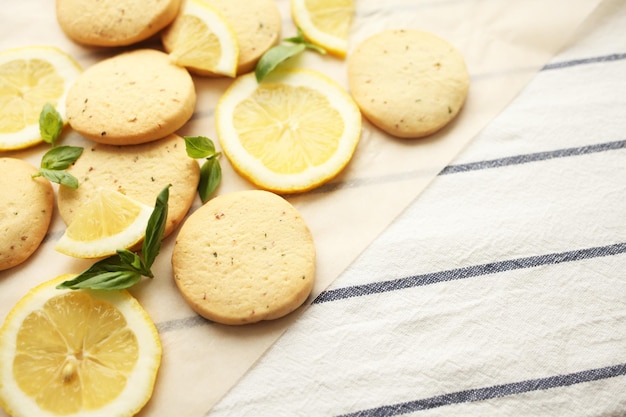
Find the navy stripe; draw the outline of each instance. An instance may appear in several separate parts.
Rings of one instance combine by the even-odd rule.
[[[568,386],[626,375],[626,363],[612,366],[587,370],[579,372],[542,378],[534,379],[482,388],[460,391],[419,400],[379,407],[343,415],[339,417],[382,417],[394,416],[456,404],[467,403],[481,401],[524,393]]]
[[[616,53],[607,55],[567,61],[557,62],[546,64],[541,70],[549,70],[565,68],[575,66],[588,64],[609,62],[626,59],[626,53]]]
[[[567,148],[549,151],[518,155],[496,159],[446,166],[438,175],[442,175],[502,167],[506,166],[522,164],[553,159],[601,152],[621,149],[626,148],[626,140],[615,141],[577,147]]]
[[[397,279],[328,290],[322,292],[313,300],[313,304],[336,301],[344,299],[394,291],[444,282],[481,276],[514,270],[531,268],[543,265],[553,265],[561,263],[621,254],[626,252],[626,242],[611,245],[564,252],[541,255],[489,263],[431,273],[416,275]]]

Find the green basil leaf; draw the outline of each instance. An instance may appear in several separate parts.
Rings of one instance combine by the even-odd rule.
[[[186,136],[183,138],[185,139],[186,149],[188,156],[195,159],[208,157],[215,154],[215,147],[213,142],[209,138],[202,136],[196,136],[192,137]]]
[[[150,271],[144,267],[143,261],[139,255],[135,253],[125,249],[120,249],[122,250],[117,250],[117,254],[121,262],[121,263],[125,265],[144,275],[151,275]]]
[[[37,174],[32,176],[42,176],[52,182],[69,187],[75,189],[79,187],[78,179],[71,174],[65,171],[59,170],[55,170],[40,168]]]
[[[41,110],[39,118],[39,128],[41,137],[45,142],[53,145],[61,133],[64,125],[61,115],[58,112],[50,103],[46,103]]]
[[[153,211],[149,219],[142,248],[142,252],[144,260],[144,267],[148,273],[160,250],[165,229],[168,212],[169,188],[172,186],[169,184],[161,191],[157,197]]]
[[[325,54],[328,52],[324,48],[309,42],[306,40],[302,31],[299,27],[298,29],[297,36],[283,39],[284,41],[293,43],[298,44],[303,44],[307,49],[311,49],[321,54]]]
[[[141,274],[134,271],[113,271],[109,272],[104,272],[81,279],[76,279],[63,282],[56,287],[59,289],[83,289],[87,288],[105,290],[116,290],[129,288],[137,283],[141,278]]]
[[[66,169],[80,157],[83,151],[83,147],[69,146],[59,146],[51,149],[44,154],[41,161],[41,167],[50,170],[62,170]]]
[[[127,288],[135,284],[141,278],[141,274],[133,268],[123,262],[123,259],[119,256],[113,256],[97,262],[74,278],[63,282],[56,287],[60,289],[78,289],[82,288],[105,289],[109,290]]]
[[[294,56],[299,54],[307,48],[303,43],[298,43],[291,45],[278,45],[271,48],[262,55],[255,68],[255,75],[258,83],[260,82],[281,63]]]
[[[208,201],[211,195],[221,182],[222,173],[220,164],[218,159],[219,153],[214,157],[207,159],[201,168],[200,181],[199,180],[198,190],[202,203]]]

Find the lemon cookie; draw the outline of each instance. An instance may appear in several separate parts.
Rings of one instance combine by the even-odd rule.
[[[282,18],[276,2],[272,0],[257,0],[253,1],[243,0],[205,0],[208,4],[220,11],[230,23],[236,35],[239,48],[239,54],[237,68],[237,74],[247,73],[254,69],[259,59],[266,51],[279,42],[282,28]]]
[[[187,70],[171,63],[168,55],[160,51],[148,49],[139,49],[106,59],[90,67],[80,75],[68,93],[67,100],[67,118],[72,128],[87,138],[100,143],[118,145],[125,145],[145,143],[162,138],[174,132],[185,124],[192,116],[196,101],[196,95],[193,81]]]
[[[24,161],[13,158],[0,158],[0,187],[1,191],[0,196],[0,270],[4,270],[20,264],[29,258],[40,245],[48,230],[51,220],[54,204],[54,192],[50,182],[42,177],[32,177],[37,171],[35,167]]]
[[[172,184],[168,205],[168,214],[164,237],[169,235],[185,216],[194,200],[199,179],[200,171],[197,161],[187,156],[184,139],[174,134],[160,140],[145,144],[129,146],[120,146],[97,144],[85,150],[79,159],[67,171],[75,176],[79,182],[79,188],[59,187],[58,204],[59,212],[66,224],[70,224],[78,208],[92,200],[102,188],[118,191],[139,202],[153,207],[158,194],[167,184]]]
[[[172,262],[175,281],[183,297],[198,314],[213,321],[225,324],[238,325],[279,318],[295,310],[306,300],[313,286],[315,270],[315,249],[312,236],[302,217],[292,205],[280,196],[267,191],[246,190],[215,197],[188,217],[178,234],[172,255]]]
[[[177,15],[181,0],[145,0],[140,2],[129,0],[56,0],[56,14],[58,23],[67,36],[79,43],[97,46],[119,46],[130,45],[146,39],[157,33],[171,22]]]
[[[426,136],[436,132],[448,124],[458,114],[465,102],[469,86],[469,77],[464,58],[450,43],[431,33],[415,30],[389,30],[376,34],[360,43],[348,57],[348,78],[350,91],[365,116],[376,126],[394,136],[406,138],[413,138]]]

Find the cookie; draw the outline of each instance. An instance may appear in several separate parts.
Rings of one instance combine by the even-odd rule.
[[[239,47],[239,54],[237,70],[238,75],[252,71],[260,58],[266,51],[277,44],[280,38],[282,27],[282,18],[276,2],[272,0],[257,0],[253,1],[243,0],[205,0],[208,4],[220,11],[228,20],[236,34]]]
[[[97,144],[84,150],[80,158],[67,171],[78,179],[80,186],[76,189],[65,187],[59,187],[57,202],[60,215],[66,224],[70,223],[77,208],[89,201],[101,187],[118,191],[146,205],[154,206],[157,195],[167,184],[173,184],[169,191],[168,214],[164,237],[169,235],[178,225],[187,213],[193,202],[199,181],[200,169],[196,160],[187,156],[185,142],[180,136],[173,134],[165,138],[146,144],[127,146],[120,146]]]
[[[239,325],[280,318],[298,308],[310,294],[314,282],[315,266],[315,249],[312,236],[303,218],[291,204],[281,197],[271,192],[258,190],[245,190],[215,197],[188,217],[179,231],[172,254],[172,263],[175,281],[183,297],[194,311],[207,319],[224,324]]]
[[[51,183],[42,177],[33,178],[32,175],[36,173],[37,169],[28,163],[17,158],[0,158],[0,187],[1,191],[0,196],[0,270],[5,270],[18,265],[27,260],[41,244],[48,230],[51,220],[54,207],[54,192]]]
[[[185,124],[191,117],[195,108],[196,96],[193,80],[187,70],[171,63],[167,54],[160,51],[148,49],[139,49],[106,59],[90,67],[81,74],[69,91],[66,101],[66,112],[69,123],[74,130],[86,137],[99,143],[118,145],[127,145],[144,143],[156,140],[173,133]]]
[[[112,47],[130,45],[147,39],[158,32],[174,20],[179,10],[181,0],[147,0],[139,2],[130,0],[56,0],[56,14],[58,23],[66,35],[75,41],[86,45]]]
[[[423,137],[437,132],[454,119],[464,105],[469,90],[469,76],[463,56],[450,43],[431,33],[415,30],[388,30],[372,36],[359,44],[349,55],[347,65],[349,88],[352,95],[366,118],[377,127],[393,136],[404,138],[414,138]]]

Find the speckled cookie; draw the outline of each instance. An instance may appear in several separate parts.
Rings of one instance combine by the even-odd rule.
[[[188,217],[178,234],[172,255],[172,262],[175,282],[187,303],[200,315],[215,322],[232,325],[239,325],[274,319],[284,316],[297,308],[306,300],[313,286],[315,270],[315,249],[312,236],[302,217],[292,205],[280,196],[267,191],[247,190],[227,194],[215,197]]]
[[[17,158],[0,158],[0,190],[3,190],[0,194],[0,270],[5,270],[18,265],[27,260],[41,244],[49,228],[54,207],[54,192],[50,182],[42,177],[33,178],[32,175],[36,173],[37,169],[28,163]]]
[[[75,176],[79,182],[79,188],[59,187],[58,202],[59,213],[67,225],[73,218],[76,209],[90,200],[101,187],[118,191],[144,204],[154,206],[157,195],[167,184],[173,184],[169,191],[168,214],[165,232],[166,237],[177,227],[187,213],[193,202],[199,180],[200,170],[197,161],[187,156],[184,139],[173,134],[158,141],[145,144],[129,146],[118,146],[98,144],[84,150],[80,158],[67,171]]]
[[[145,143],[162,138],[176,131],[190,119],[195,108],[196,96],[193,80],[187,70],[171,63],[167,54],[160,51],[148,49],[139,49],[106,59],[90,67],[81,74],[68,92],[66,104],[68,122],[75,131],[88,138],[99,143],[118,145],[127,145]]]
[[[58,23],[67,36],[79,43],[96,46],[119,46],[130,45],[147,39],[158,32],[170,23],[177,15],[181,0],[145,0],[141,1],[125,0],[56,0],[56,14]]]
[[[350,92],[367,119],[379,128],[396,137],[409,138],[423,137],[437,132],[454,119],[464,105],[469,90],[469,77],[464,58],[450,43],[431,33],[415,30],[389,30],[376,34],[360,43],[348,56],[348,77]]]
[[[239,47],[239,54],[237,70],[238,75],[252,71],[260,58],[268,49],[277,44],[280,38],[282,27],[282,18],[276,2],[272,0],[206,0],[207,3],[222,12],[231,25],[236,34]]]

